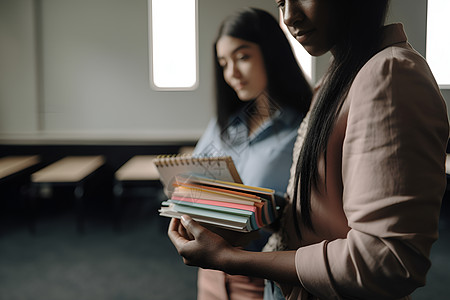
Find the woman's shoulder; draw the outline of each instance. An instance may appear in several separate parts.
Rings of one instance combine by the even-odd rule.
[[[389,80],[396,79],[410,75],[431,78],[435,80],[426,61],[420,53],[418,52],[409,44],[402,23],[388,25],[383,29],[384,37],[379,51],[365,64],[357,75],[354,81],[363,80],[369,77],[370,81],[377,80]]]
[[[380,110],[389,110],[396,111],[401,108],[403,112],[409,111],[408,118],[419,117],[426,114],[444,119],[446,118],[445,107],[445,102],[434,77],[425,59],[406,42],[396,43],[385,48],[376,54],[364,65],[355,78],[350,88],[346,102],[343,106],[355,113],[371,116]]]
[[[203,133],[202,137],[207,136],[216,135],[219,130],[220,132],[218,121],[216,117],[212,117],[209,121],[205,130]]]
[[[218,136],[220,135],[220,130],[218,122],[216,117],[212,117],[209,121],[207,126],[198,141],[195,148],[194,154],[200,154],[205,152],[209,146],[209,145],[217,143]]]
[[[414,95],[415,90],[432,92],[439,98],[439,89],[431,70],[423,57],[406,42],[395,44],[385,48],[376,54],[364,65],[355,78],[350,90],[349,94],[365,95],[365,97],[371,94],[391,92],[397,94],[402,94],[407,92],[408,95]]]
[[[419,72],[425,75],[432,75],[429,67],[425,59],[409,44],[405,42],[406,43],[396,44],[386,48],[374,55],[365,65],[362,69],[362,74],[369,73],[383,75],[389,75],[398,72]]]

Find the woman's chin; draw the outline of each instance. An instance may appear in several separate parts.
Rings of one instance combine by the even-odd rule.
[[[252,94],[248,93],[244,91],[240,91],[242,92],[237,92],[238,97],[241,101],[245,102],[255,99],[255,96]]]

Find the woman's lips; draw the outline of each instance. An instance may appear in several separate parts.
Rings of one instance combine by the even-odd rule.
[[[304,42],[310,37],[314,30],[305,30],[303,31],[299,31],[294,34],[294,36],[299,43],[303,43]]]
[[[244,88],[245,87],[245,83],[239,83],[235,85],[234,84],[234,89],[236,90],[240,90]]]

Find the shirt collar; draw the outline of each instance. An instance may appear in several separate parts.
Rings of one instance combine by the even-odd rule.
[[[403,43],[407,42],[407,36],[401,23],[393,23],[395,24],[390,24],[383,27],[383,39],[380,47],[380,51],[386,48],[395,44]]]
[[[296,118],[301,117],[299,113],[291,109],[281,107],[272,114],[271,118],[267,119],[264,123],[259,126],[258,129],[253,132],[251,136],[248,136],[248,128],[245,122],[246,116],[244,111],[241,111],[233,115],[230,119],[230,124],[227,129],[228,133],[236,137],[236,132],[243,139],[250,141],[252,141],[259,137],[261,134],[271,127],[273,127],[276,123],[280,123],[280,128],[291,127],[295,122]]]

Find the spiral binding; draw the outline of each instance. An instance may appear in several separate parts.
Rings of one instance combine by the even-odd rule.
[[[189,154],[170,154],[168,155],[158,155],[154,161],[154,164],[159,167],[170,167],[184,165],[209,163],[210,165],[215,162],[219,163],[221,161],[226,161],[230,160],[230,156],[215,157],[211,157],[193,156]]]

